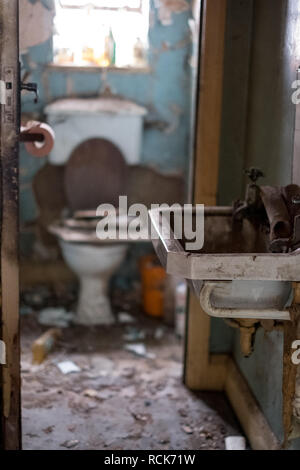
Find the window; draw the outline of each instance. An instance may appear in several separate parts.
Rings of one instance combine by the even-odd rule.
[[[90,66],[142,67],[146,65],[146,54],[148,43],[149,13],[149,0],[55,0],[56,8],[54,43],[54,62],[59,65]]]

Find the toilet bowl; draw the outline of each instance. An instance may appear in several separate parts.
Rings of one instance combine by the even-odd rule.
[[[112,275],[119,267],[125,257],[128,245],[124,244],[115,243],[104,245],[90,245],[70,242],[59,240],[60,245],[64,259],[71,269],[75,272],[79,279],[80,283],[80,289],[75,322],[84,325],[108,325],[114,323],[114,316],[113,316],[108,295],[109,282]]]
[[[63,257],[66,263],[77,276],[79,280],[79,297],[74,322],[83,325],[108,325],[115,322],[109,299],[109,288],[111,277],[118,269],[125,258],[128,247],[131,239],[121,240],[115,237],[114,229],[105,232],[107,238],[103,240],[98,238],[96,227],[101,217],[97,217],[94,211],[77,211],[73,216],[54,221],[48,228],[49,232],[57,237]],[[109,217],[115,224],[118,230],[123,233],[134,218],[121,214],[112,213]],[[88,215],[92,212],[92,216]]]
[[[81,212],[76,212],[72,217],[62,218],[52,223],[48,228],[49,232],[57,236],[63,257],[66,263],[77,276],[79,280],[79,294],[77,307],[74,322],[83,325],[109,325],[115,323],[115,318],[112,311],[109,298],[109,290],[110,280],[112,276],[118,269],[125,258],[128,247],[128,243],[114,238],[113,233],[106,232],[107,240],[100,240],[97,235],[96,228],[100,218],[87,215],[92,211],[83,211],[83,216]],[[111,214],[111,218],[115,220],[116,226],[122,230],[126,230],[130,220],[127,216]]]
[[[80,282],[79,297],[75,322],[84,325],[109,325],[115,321],[111,308],[108,293],[111,276],[117,271],[125,257],[128,245],[126,242],[110,237],[106,240],[98,240],[96,230],[97,222],[96,209],[101,204],[107,204],[116,207],[120,195],[126,194],[127,174],[128,164],[137,163],[140,157],[143,117],[146,113],[145,109],[133,103],[118,99],[97,98],[97,99],[74,99],[58,101],[46,107],[45,112],[56,135],[55,147],[49,156],[50,163],[57,165],[64,165],[64,187],[68,216],[50,224],[49,231],[57,237],[64,260],[77,276]],[[118,226],[127,223],[127,218],[117,217]],[[78,212],[87,214],[93,212],[94,216],[78,216]]]

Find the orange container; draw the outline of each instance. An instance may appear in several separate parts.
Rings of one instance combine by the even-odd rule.
[[[158,258],[154,255],[150,254],[142,257],[140,261],[140,267],[142,283],[142,290],[143,308],[146,314],[157,317],[162,317],[164,312],[164,291],[165,287],[166,273],[160,264]]]

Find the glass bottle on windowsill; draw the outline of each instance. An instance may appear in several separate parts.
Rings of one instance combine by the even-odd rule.
[[[111,27],[110,26],[109,31],[109,32],[105,39],[105,55],[107,59],[109,65],[113,65],[114,67],[116,60],[116,44],[112,31]]]
[[[142,41],[138,36],[137,38],[133,48],[133,52],[134,66],[137,67],[141,67],[145,66],[146,61],[145,56],[145,51],[144,46]]]

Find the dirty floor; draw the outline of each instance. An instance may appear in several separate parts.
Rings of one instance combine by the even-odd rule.
[[[159,450],[178,449],[224,449],[225,436],[240,434],[239,427],[223,393],[192,393],[182,385],[182,368],[183,344],[174,334],[171,328],[163,327],[159,321],[146,318],[143,314],[136,315],[134,324],[119,323],[112,327],[95,327],[91,328],[75,326],[63,329],[63,335],[56,348],[40,366],[32,365],[31,343],[48,327],[39,325],[37,318],[38,312],[29,310],[21,317],[22,329],[22,405],[23,449],[97,449],[116,450],[155,449]],[[81,370],[65,375],[56,367],[58,362],[72,360]],[[125,344],[140,343],[146,346],[147,357],[137,355],[124,349]]]

